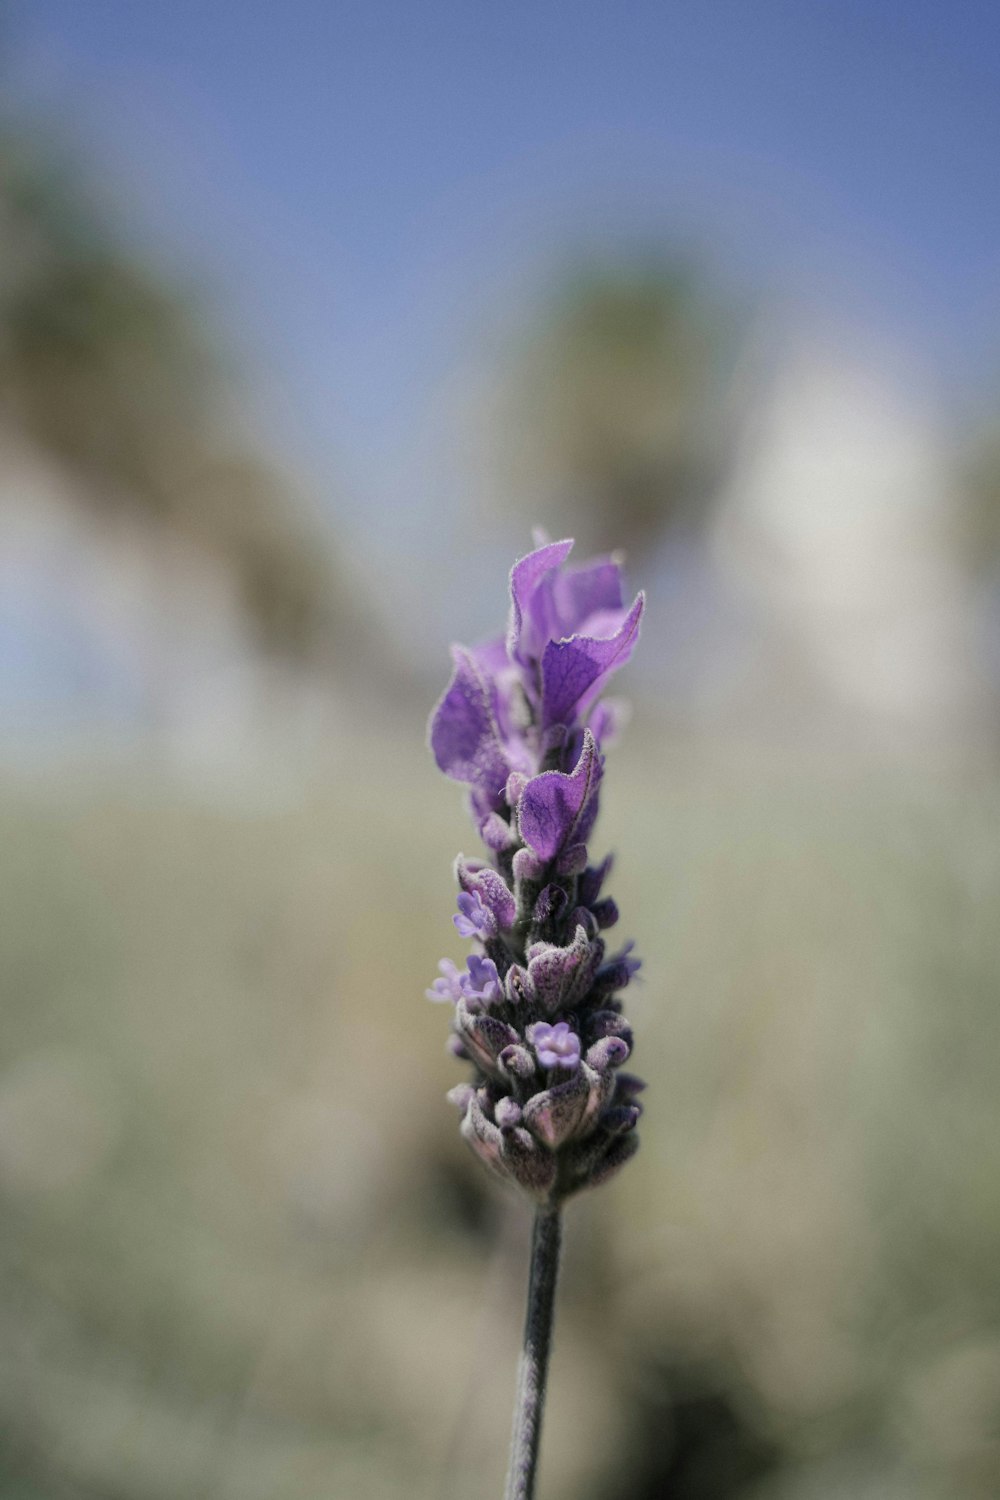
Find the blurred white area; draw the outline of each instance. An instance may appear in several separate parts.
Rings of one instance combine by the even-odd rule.
[[[0,450],[0,753],[32,763],[40,753],[106,757],[139,750],[201,777],[231,770],[234,760],[274,770],[275,759],[319,746],[343,713],[332,683],[292,663],[272,659],[255,643],[231,568],[168,527],[124,506],[110,516],[89,506],[57,467],[21,439],[2,432]]]
[[[952,455],[935,413],[890,362],[860,357],[841,345],[806,344],[786,359],[749,432],[715,528],[715,556],[723,579],[749,598],[770,640],[770,670],[775,691],[812,706],[821,717],[850,715],[862,726],[907,740],[955,742],[983,724],[983,684],[971,593],[957,553],[959,496]]]

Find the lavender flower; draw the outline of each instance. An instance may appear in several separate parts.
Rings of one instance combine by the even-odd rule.
[[[580,1063],[581,1049],[580,1038],[571,1030],[567,1022],[561,1021],[553,1025],[543,1022],[538,1022],[528,1028],[528,1039],[533,1046],[539,1063],[546,1068],[576,1069]]]
[[[473,1065],[474,1077],[448,1094],[462,1114],[462,1136],[487,1166],[537,1202],[531,1276],[506,1500],[532,1500],[557,1278],[562,1203],[571,1193],[604,1181],[636,1152],[641,1080],[620,1070],[632,1050],[632,1032],[617,996],[639,967],[629,945],[608,956],[602,933],[618,921],[616,902],[601,893],[611,860],[591,866],[587,846],[595,825],[604,767],[603,747],[615,731],[621,715],[599,697],[612,674],[629,659],[638,637],[644,596],[626,607],[620,565],[611,557],[573,568],[566,563],[573,544],[569,540],[540,545],[511,570],[508,632],[472,649],[453,647],[454,674],[430,721],[429,743],[441,771],[469,787],[471,811],[487,857],[457,860],[459,934],[477,944],[463,975],[447,958],[427,995],[455,1004],[450,1050]]]
[[[481,937],[485,939],[496,932],[496,920],[478,891],[470,893],[462,891],[456,900],[460,911],[453,918],[454,924],[460,935],[467,938]]]
[[[513,566],[507,633],[471,649],[455,646],[453,678],[431,716],[429,742],[440,770],[469,787],[471,811],[486,857],[458,860],[457,932],[477,945],[464,976],[445,964],[427,994],[455,1002],[454,1051],[472,1060],[476,1071],[471,1093],[461,1093],[462,1134],[488,1166],[548,1206],[606,1178],[634,1153],[639,1106],[618,1085],[616,1071],[630,1054],[631,1034],[617,997],[639,965],[626,948],[608,955],[602,933],[618,919],[616,903],[600,892],[609,864],[590,865],[587,847],[597,819],[604,764],[603,743],[618,717],[599,698],[614,672],[628,661],[638,637],[644,596],[627,605],[620,564],[611,557],[573,567],[568,564],[572,541],[544,543]]]
[[[494,962],[477,954],[471,954],[467,960],[468,973],[460,979],[461,989],[467,1001],[476,1000],[487,1006],[501,999],[502,989],[497,968]]]
[[[462,996],[462,975],[453,961],[446,958],[440,961],[439,968],[442,976],[432,982],[432,984],[425,992],[427,998],[437,1002],[457,1002]]]

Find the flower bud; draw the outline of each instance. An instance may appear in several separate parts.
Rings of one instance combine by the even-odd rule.
[[[583,926],[577,926],[571,943],[565,947],[548,944],[535,944],[528,951],[528,970],[541,1008],[548,1013],[571,1007],[586,991],[601,956],[596,945],[592,945]]]
[[[568,1080],[533,1096],[526,1103],[523,1110],[525,1125],[551,1148],[557,1148],[574,1134],[585,1117],[589,1093],[588,1081],[581,1070],[577,1070]]]
[[[520,1124],[522,1119],[522,1109],[511,1096],[506,1095],[499,1099],[494,1107],[494,1118],[498,1126],[503,1130],[510,1129]]]
[[[628,1058],[630,1050],[628,1045],[621,1037],[609,1036],[603,1038],[590,1047],[586,1054],[586,1062],[597,1071],[605,1071],[618,1066]]]

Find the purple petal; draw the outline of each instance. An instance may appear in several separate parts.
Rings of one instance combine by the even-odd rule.
[[[631,950],[634,945],[630,942],[606,964],[599,968],[594,978],[595,989],[598,994],[608,995],[628,985],[633,977],[641,967],[641,960],[630,957]]]
[[[472,656],[485,678],[492,678],[510,666],[505,637],[498,636],[469,648],[469,655]]]
[[[579,899],[582,904],[592,906],[599,895],[605,880],[613,867],[613,856],[608,854],[599,866],[586,868],[581,877],[578,890]]]
[[[501,743],[508,752],[511,763],[516,763],[519,746],[518,722],[523,694],[519,667],[508,658],[506,637],[497,637],[471,648],[469,652],[490,692],[490,702]]]
[[[427,998],[436,1001],[450,1001],[454,1003],[462,996],[461,980],[462,976],[456,965],[450,959],[442,959],[438,966],[442,977],[435,979],[430,987],[425,992]]]
[[[524,665],[538,657],[548,635],[546,619],[537,619],[537,610],[531,610],[542,579],[565,561],[573,546],[572,540],[564,540],[540,547],[515,564],[510,576],[511,610],[507,644],[510,657]]]
[[[577,715],[586,712],[610,675],[628,660],[638,638],[639,626],[644,606],[644,596],[640,593],[617,632],[609,637],[574,636],[567,640],[551,641],[546,645],[542,659],[542,729],[558,723],[570,724]]]
[[[491,809],[499,811],[510,767],[501,745],[489,689],[472,655],[460,647],[454,647],[455,672],[447,689],[432,714],[430,725],[430,745],[439,768],[453,779],[469,784],[480,794]]]
[[[472,1000],[482,1001],[487,1006],[494,1003],[502,997],[501,985],[497,969],[493,961],[474,953],[467,960],[467,973],[461,980],[462,992],[467,1001]]]
[[[566,1022],[553,1029],[553,1033],[549,1038],[544,1040],[536,1034],[533,1041],[539,1062],[545,1067],[553,1069],[558,1068],[572,1070],[578,1067],[581,1055],[580,1040],[576,1034],[570,1031]]]
[[[484,903],[478,891],[463,891],[458,894],[457,903],[460,911],[453,917],[453,922],[460,935],[469,939],[477,937],[485,940],[496,935],[497,929],[496,919],[491,911]]]
[[[622,610],[624,603],[622,569],[617,563],[609,559],[601,559],[580,567],[567,569],[552,580],[552,596],[559,627],[559,635],[564,637],[579,632],[586,633],[585,626],[592,617],[605,612]]]
[[[545,772],[530,781],[522,794],[518,809],[519,824],[522,836],[542,861],[551,860],[566,845],[583,843],[591,830],[597,811],[597,791],[602,773],[601,761],[593,735],[585,730],[583,748],[577,765],[569,775],[556,771]]]
[[[588,852],[585,844],[577,842],[565,846],[556,859],[555,870],[557,875],[572,878],[582,873],[587,864]],[[588,837],[591,831],[597,808],[596,796],[592,807],[588,812],[586,820],[582,820],[575,831],[579,834],[582,829]]]
[[[616,1103],[634,1103],[637,1095],[643,1092],[646,1087],[645,1082],[634,1074],[619,1072],[616,1077],[616,1086],[614,1098]]]
[[[616,903],[613,898],[607,897],[595,903],[591,910],[598,927],[605,930],[617,924],[619,917],[619,911]]]

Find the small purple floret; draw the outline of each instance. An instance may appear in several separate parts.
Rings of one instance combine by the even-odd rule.
[[[425,992],[428,999],[437,1002],[449,1002],[456,1003],[463,995],[463,981],[465,977],[450,959],[445,958],[440,961],[439,967],[442,977],[435,980]]]
[[[479,893],[460,892],[457,899],[459,911],[453,918],[454,924],[460,935],[466,938],[484,938],[494,935],[496,931],[496,920],[492,913],[484,903]]]
[[[540,1021],[529,1028],[528,1035],[541,1065],[547,1068],[561,1068],[573,1070],[578,1067],[581,1055],[581,1040],[570,1028],[567,1022],[561,1021],[551,1025]]]
[[[467,999],[477,1000],[486,1006],[502,999],[502,989],[497,968],[493,961],[474,953],[467,960],[467,973],[460,978],[461,989]]]

